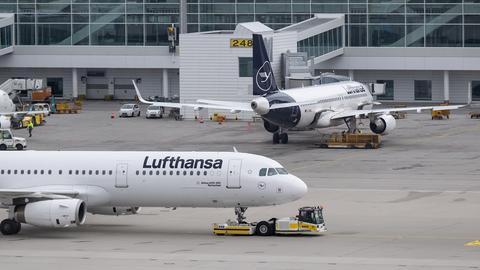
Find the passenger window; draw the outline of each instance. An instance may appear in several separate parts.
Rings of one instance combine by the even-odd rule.
[[[97,175],[99,175],[99,170],[96,170],[95,173]]]
[[[177,176],[180,175],[180,171],[177,171],[176,174]]]
[[[200,176],[201,172],[199,171],[197,171],[197,176]]]
[[[68,174],[71,175],[72,174],[72,170],[69,170]]]
[[[183,175],[187,175],[187,171],[183,171]]]
[[[153,175],[153,171],[149,171],[149,175]]]
[[[109,175],[112,175],[112,170],[109,170]]]
[[[157,170],[156,173],[157,176],[160,175],[160,171]]]
[[[102,175],[106,175],[106,171],[104,170],[102,170]]]
[[[75,173],[77,175],[79,175],[79,170],[76,170]]]
[[[48,174],[51,175],[52,174],[52,170],[48,170]]]
[[[0,172],[0,174],[4,174],[4,170],[2,169]]]
[[[261,170],[260,168],[259,176],[265,176],[267,171],[267,169],[266,168],[262,168]]]
[[[40,170],[40,174],[43,175],[44,174],[44,170]]]
[[[142,174],[145,175],[146,175],[146,171],[143,171]]]
[[[139,175],[139,171],[137,169],[136,174],[137,175]]]
[[[268,171],[268,176],[272,176],[277,174],[276,170],[273,168],[269,168]]]
[[[207,176],[207,171],[204,171],[204,176]]]
[[[17,174],[17,170],[14,170],[14,174]]]
[[[85,175],[86,171],[84,170],[82,170],[82,175]]]
[[[21,174],[23,175],[24,174],[24,170],[21,170],[20,173]]]
[[[62,173],[62,170],[59,170],[59,175],[63,174]]]
[[[173,175],[173,171],[170,171],[170,175]]]
[[[34,170],[34,174],[36,175],[37,174],[37,170]],[[9,169],[8,174],[10,174],[10,170]]]
[[[27,174],[30,175],[31,171],[32,170],[27,170]]]
[[[92,170],[89,170],[89,175],[92,175],[93,171],[92,173]]]
[[[166,175],[167,172],[165,171],[163,171],[163,175]]]

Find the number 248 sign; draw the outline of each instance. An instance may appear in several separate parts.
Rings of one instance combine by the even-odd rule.
[[[252,47],[253,43],[252,39],[230,39],[230,47],[233,48],[248,48]]]

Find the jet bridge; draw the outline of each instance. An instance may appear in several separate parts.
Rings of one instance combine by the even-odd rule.
[[[0,85],[0,90],[10,95],[14,93],[15,91],[36,90],[42,89],[46,88],[46,80],[42,79],[37,79],[27,78],[25,79],[9,79]]]

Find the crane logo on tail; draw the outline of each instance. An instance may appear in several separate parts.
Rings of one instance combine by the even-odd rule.
[[[259,89],[265,92],[267,92],[272,89],[273,82],[272,69],[269,61],[265,61],[263,64],[257,71],[255,81],[256,79],[256,84],[258,88]]]

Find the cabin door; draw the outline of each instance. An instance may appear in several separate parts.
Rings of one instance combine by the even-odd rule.
[[[242,160],[236,159],[235,160],[231,160],[229,161],[227,179],[227,188],[237,189],[241,188],[241,166]]]
[[[126,163],[117,163],[116,168],[115,183],[115,187],[118,188],[127,188],[128,186],[128,177],[127,179],[128,173],[128,164]]]

